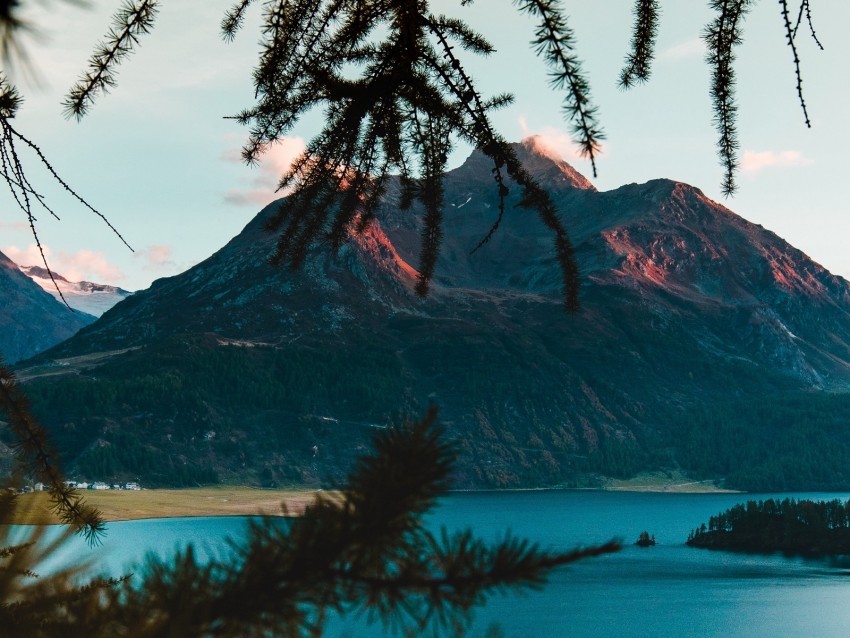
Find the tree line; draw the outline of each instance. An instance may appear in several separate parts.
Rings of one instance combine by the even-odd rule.
[[[757,552],[780,552],[790,555],[819,556],[823,555],[850,554],[850,500],[843,501],[838,499],[826,501],[800,500],[787,498],[782,500],[770,499],[759,501],[750,500],[745,504],[739,504],[710,518],[707,526],[704,524],[690,533],[687,544],[694,547]]]

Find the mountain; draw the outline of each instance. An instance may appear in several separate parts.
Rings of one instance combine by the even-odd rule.
[[[551,194],[574,243],[582,272],[581,311],[567,315],[561,302],[561,280],[549,233],[533,212],[510,204],[498,233],[479,252],[469,253],[496,219],[497,203],[488,160],[478,151],[445,178],[446,232],[431,295],[424,302],[413,294],[422,210],[401,213],[395,204],[398,190],[391,187],[375,221],[333,256],[317,248],[300,271],[271,267],[266,261],[276,239],[262,230],[274,203],[217,253],[181,275],[161,280],[119,304],[73,338],[22,366],[19,372],[43,420],[53,430],[72,468],[88,477],[139,477],[149,483],[186,484],[216,480],[261,484],[326,483],[338,480],[375,431],[403,414],[420,415],[429,403],[439,404],[448,435],[459,443],[458,487],[594,485],[604,476],[628,477],[645,470],[678,471],[745,489],[848,489],[850,438],[846,425],[850,379],[850,286],[766,229],[744,220],[691,186],[663,179],[601,192],[533,137],[515,147],[522,161]]]
[[[69,306],[76,310],[98,317],[113,306],[133,293],[119,287],[85,281],[72,282],[54,271],[52,280],[47,269],[37,266],[20,266],[21,271],[29,277],[43,289],[62,303],[62,296]]]
[[[94,317],[84,313],[72,311],[45,292],[18,269],[18,265],[0,252],[0,354],[9,363],[30,357],[70,337],[82,327],[94,321]]]

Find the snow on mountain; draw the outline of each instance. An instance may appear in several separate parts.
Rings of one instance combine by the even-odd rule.
[[[115,286],[84,281],[72,282],[54,271],[52,281],[48,272],[45,268],[37,266],[19,266],[20,270],[29,277],[44,290],[62,303],[62,296],[71,308],[98,317],[118,303],[134,293]]]

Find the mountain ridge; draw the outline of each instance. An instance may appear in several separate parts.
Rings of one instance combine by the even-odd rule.
[[[16,263],[0,251],[0,318],[0,352],[5,360],[11,363],[28,358],[70,337],[82,327],[94,321],[94,317],[85,313],[75,312],[57,301],[22,272]]]
[[[546,185],[573,240],[582,273],[581,308],[575,316],[563,312],[560,275],[548,229],[511,194],[499,232],[473,256],[470,251],[490,229],[497,211],[492,177],[479,152],[445,177],[445,238],[430,297],[420,301],[411,290],[417,260],[421,210],[401,214],[394,204],[392,183],[374,224],[334,256],[317,247],[299,272],[273,267],[266,262],[275,240],[262,227],[274,204],[260,213],[229,243],[186,273],[159,281],[113,308],[71,340],[23,365],[21,372],[45,421],[70,444],[69,460],[77,469],[110,468],[115,475],[141,473],[141,458],[156,458],[161,483],[215,474],[220,480],[268,484],[333,482],[375,428],[436,402],[461,454],[459,487],[506,487],[592,484],[594,475],[628,476],[638,471],[670,467],[751,484],[767,481],[810,487],[846,485],[839,452],[850,448],[830,396],[811,439],[829,440],[831,457],[794,469],[791,451],[800,430],[765,416],[785,398],[850,389],[850,286],[777,237],[707,198],[698,188],[665,179],[600,192],[532,139],[513,146],[525,165]],[[694,454],[694,441],[730,426],[703,414],[704,406],[726,406],[767,401],[761,421],[741,429],[738,451],[716,444],[713,461]],[[62,395],[86,396],[85,406],[59,412]],[[728,461],[742,450],[750,455],[745,463]],[[697,431],[690,422],[710,423]]]
[[[19,266],[21,271],[52,296],[62,303],[66,303],[73,309],[98,317],[110,308],[133,293],[116,286],[85,281],[72,282],[65,277],[58,273],[51,273],[45,268],[38,266]]]

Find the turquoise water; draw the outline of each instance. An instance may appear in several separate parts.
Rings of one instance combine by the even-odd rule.
[[[623,493],[584,491],[458,493],[445,499],[428,520],[429,525],[455,530],[471,526],[482,537],[495,539],[508,531],[557,550],[619,538],[626,544],[620,553],[578,563],[556,573],[542,590],[494,598],[477,611],[470,635],[483,636],[488,626],[497,622],[506,638],[614,636],[618,637],[809,636],[846,636],[850,627],[850,571],[823,561],[807,561],[776,556],[755,556],[691,549],[683,544],[690,530],[707,521],[708,517],[741,501],[786,495],[703,494],[699,495]],[[205,557],[227,553],[226,537],[238,539],[246,529],[245,518],[203,518],[199,519],[167,519],[110,524],[108,537],[101,548],[91,551],[77,541],[67,551],[69,556],[87,554],[101,572],[126,573],[149,552],[165,556],[191,542]],[[330,626],[327,636],[373,637],[382,633],[360,621],[341,619]],[[659,545],[644,550],[631,544],[643,529],[655,535]],[[793,494],[798,498],[848,498],[848,494]]]

